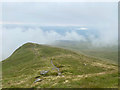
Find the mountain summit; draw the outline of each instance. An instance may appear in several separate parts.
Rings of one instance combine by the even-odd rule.
[[[5,60],[2,61],[3,71],[3,88],[77,88],[75,87],[82,88],[80,87],[85,88],[105,87],[103,88],[110,87],[117,87],[118,83],[117,77],[118,79],[117,69],[117,65],[115,65],[99,59],[87,56],[74,52],[70,50],[64,49],[46,45],[41,45],[33,43],[27,43],[15,50],[15,51],[10,57]]]

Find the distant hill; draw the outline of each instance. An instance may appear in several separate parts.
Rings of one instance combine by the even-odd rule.
[[[90,41],[84,42],[75,41],[63,40],[57,40],[59,41],[56,41],[50,45],[53,45],[59,47],[68,49],[76,51],[84,54],[100,58],[105,59],[109,61],[113,62],[117,64],[118,62],[118,46],[117,45],[111,46],[101,46],[97,47],[92,45]]]
[[[3,78],[2,83],[3,84],[3,88],[116,88],[118,85],[118,76],[117,69],[118,71],[117,65],[116,65],[100,59],[91,57],[81,54],[66,49],[58,48],[52,46],[46,45],[41,45],[33,43],[26,43],[17,49],[10,57],[5,60],[2,61]],[[44,70],[48,71],[48,73],[44,75],[40,75],[41,70],[43,73],[43,69]],[[34,83],[34,82],[38,76],[41,80],[42,81],[38,82]],[[58,68],[61,75],[58,76],[58,70],[55,68]],[[52,65],[53,62],[54,66]],[[52,63],[51,62],[52,59]]]

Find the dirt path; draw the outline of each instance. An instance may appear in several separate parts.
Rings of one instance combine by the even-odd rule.
[[[63,84],[67,83],[70,81],[68,80],[77,81],[88,77],[92,77],[104,75],[108,74],[117,73],[117,71],[111,71],[107,72],[103,72],[90,74],[78,75],[71,75],[57,76],[48,76],[43,79],[45,80],[40,83],[36,83],[31,85],[33,86],[37,86],[35,85],[43,84],[44,86],[44,83],[50,83],[48,82],[55,81],[60,81],[58,80],[63,79]],[[57,82],[55,83],[51,86],[56,86],[54,85],[59,84]],[[47,79],[47,82],[46,81]]]
[[[90,74],[77,75],[70,75],[58,76],[49,76],[45,78],[56,78],[54,79],[61,78],[65,78],[63,77],[68,78],[84,78],[89,77],[98,76],[102,75],[107,74],[117,73],[117,71],[111,71],[107,72],[102,72]]]
[[[88,74],[78,75],[66,75],[62,76],[64,75],[58,76],[51,76],[43,77],[44,80],[42,82],[34,83],[31,84],[31,87],[33,87],[40,84],[48,83],[55,80],[60,79],[62,79],[66,81],[62,83],[66,83],[69,81],[66,79],[72,79],[70,80],[75,81],[89,77],[92,77],[104,75],[108,74],[117,73],[117,70],[112,70],[110,71],[95,73]],[[31,79],[35,76],[30,76],[32,75],[28,76],[27,78],[24,78],[24,80],[20,81],[15,82],[17,81],[11,83],[11,87],[12,85],[16,85],[25,84],[27,82],[31,81]]]

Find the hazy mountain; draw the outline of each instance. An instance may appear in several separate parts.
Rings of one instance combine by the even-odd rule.
[[[101,45],[97,46],[94,45],[90,42],[92,41],[83,42],[79,41],[81,42],[77,41],[64,40],[60,40],[56,41],[53,43],[50,44],[55,46],[64,48],[76,51],[81,53],[85,53],[84,54],[96,57],[105,59],[113,62],[118,63],[118,46],[116,45],[108,46],[110,45],[106,46],[99,46]]]

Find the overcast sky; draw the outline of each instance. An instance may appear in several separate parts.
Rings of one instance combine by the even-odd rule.
[[[102,26],[111,25],[115,25],[115,22],[117,25],[116,19],[117,21],[117,3],[107,3],[103,2],[99,3],[78,3],[70,2],[64,3],[66,2],[46,3],[16,3],[12,2],[14,3],[3,3],[3,22],[12,23],[38,23],[41,25],[53,25],[60,24],[64,25],[68,24],[81,25],[98,25]]]
[[[42,26],[79,26],[81,30],[90,30],[94,28],[94,29],[100,33],[100,34],[99,38],[94,40],[95,41],[94,43],[98,42],[98,40],[103,43],[103,42],[108,44],[113,43],[115,43],[117,41],[118,33],[118,28],[117,30],[118,24],[118,9],[117,2],[106,2],[108,3],[103,2],[99,3],[95,2],[91,3],[81,2],[51,2],[49,3],[45,2],[29,3],[31,2],[24,3],[26,2],[16,3],[15,2],[7,3],[7,2],[2,4],[2,14],[3,24],[16,24],[21,25],[19,24],[28,25],[33,25],[37,28],[35,29],[29,29],[28,31],[24,32],[23,33],[23,29],[19,27],[14,29],[3,27],[3,59],[4,59],[10,55],[14,50],[24,43],[30,41],[41,43],[47,43],[48,39],[52,40],[51,41],[55,39],[56,40],[55,38],[60,39],[58,38],[63,39],[63,38],[72,40],[84,40],[85,38],[77,33],[76,31],[68,32],[64,32],[67,33],[63,36],[53,30],[54,31],[50,31],[46,32],[43,30],[39,28],[38,30],[37,25]],[[91,35],[89,36],[93,39],[94,37]],[[36,35],[36,39],[35,37]]]

